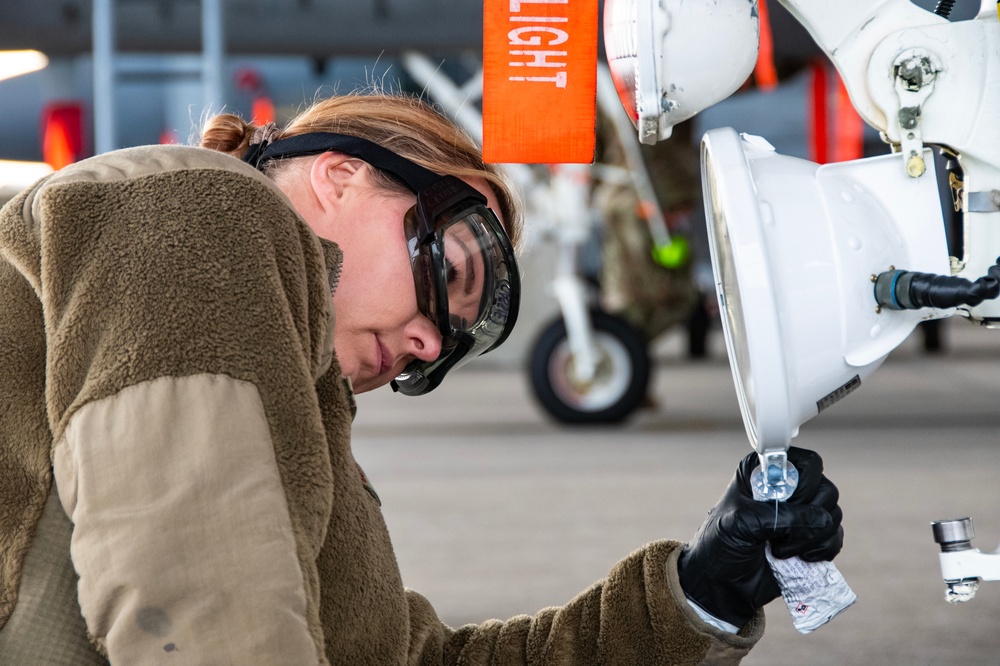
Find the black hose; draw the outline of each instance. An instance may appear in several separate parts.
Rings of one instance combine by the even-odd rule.
[[[956,0],[940,0],[934,11],[934,13],[944,18],[948,19],[954,7]]]
[[[973,282],[963,278],[899,270],[888,271],[877,276],[875,286],[875,298],[879,305],[893,310],[916,309],[928,307],[944,309],[964,305],[975,306],[986,300],[1000,296],[1000,257],[997,263],[989,268],[987,276],[982,277]]]

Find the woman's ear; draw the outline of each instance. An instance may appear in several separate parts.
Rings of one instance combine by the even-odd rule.
[[[338,209],[346,194],[353,193],[353,189],[357,184],[364,174],[360,173],[364,164],[362,160],[338,152],[328,151],[319,155],[312,165],[310,171],[310,182],[321,206],[326,210]]]

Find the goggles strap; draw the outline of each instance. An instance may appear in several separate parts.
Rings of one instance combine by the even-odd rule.
[[[390,173],[397,177],[415,194],[440,179],[439,175],[385,148],[363,138],[335,133],[317,132],[303,134],[281,139],[265,146],[260,150],[250,150],[242,159],[259,169],[270,160],[319,154],[334,150],[359,158],[372,166]]]

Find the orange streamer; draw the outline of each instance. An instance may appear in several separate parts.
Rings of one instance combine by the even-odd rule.
[[[758,56],[754,71],[754,78],[758,87],[763,90],[768,91],[773,90],[778,84],[778,79],[774,57],[774,43],[766,0],[758,0],[759,31],[759,43]]]
[[[275,121],[276,115],[275,107],[272,100],[266,96],[257,96],[252,103],[251,115],[255,124],[259,126]]]
[[[485,161],[492,162],[549,163],[588,163],[593,162],[595,143],[597,36],[597,0],[484,0],[484,19],[483,149]]]
[[[829,158],[828,152],[827,91],[827,70],[824,62],[817,60],[810,65],[810,73],[809,120],[808,127],[810,142],[810,160],[820,164],[826,163]]]
[[[842,79],[838,75],[837,80],[835,132],[836,130],[836,142],[835,161],[845,161],[863,158],[864,146],[864,122],[853,106],[846,87]]]

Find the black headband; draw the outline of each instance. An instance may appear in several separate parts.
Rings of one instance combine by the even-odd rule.
[[[359,158],[372,166],[390,173],[398,178],[414,193],[421,191],[440,179],[439,175],[385,148],[363,138],[334,133],[318,132],[302,134],[268,143],[252,144],[241,159],[259,170],[268,162],[275,159],[319,154],[333,150]]]

